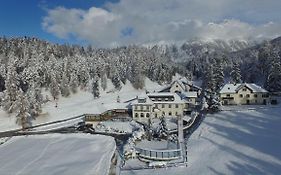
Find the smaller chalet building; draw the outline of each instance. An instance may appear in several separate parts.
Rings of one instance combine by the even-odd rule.
[[[198,97],[201,93],[202,89],[199,87],[189,82],[179,79],[180,80],[177,80],[171,83],[172,84],[160,91],[161,92],[168,92],[175,93],[192,92],[196,92]]]
[[[268,104],[270,100],[268,91],[267,91],[261,87],[255,84],[244,83],[242,84],[225,84],[223,88],[220,91],[220,101],[221,99],[223,105],[250,105],[254,104],[258,105],[265,104],[263,105]]]
[[[147,121],[150,118],[159,118],[163,116],[183,116],[186,108],[186,104],[185,100],[181,99],[181,97],[175,93],[149,93],[151,94],[146,94],[138,96],[135,102],[132,103],[132,115],[134,120],[141,122]]]

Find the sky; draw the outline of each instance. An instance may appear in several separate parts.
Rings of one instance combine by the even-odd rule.
[[[25,0],[8,0],[0,2],[0,36],[13,37],[19,37],[23,36],[36,37],[55,43],[63,43],[87,45],[89,44],[99,47],[113,47],[122,45],[137,44],[172,43],[196,39],[210,41],[218,39],[229,40],[233,40],[237,39],[242,40],[255,39],[253,40],[270,39],[281,36],[281,0]]]

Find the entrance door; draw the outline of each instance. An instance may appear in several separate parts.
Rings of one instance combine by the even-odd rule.
[[[246,103],[248,106],[250,104],[250,100],[247,100]]]
[[[228,105],[228,100],[224,100],[224,105]]]
[[[267,100],[265,98],[263,101],[264,106],[265,105],[267,104]]]

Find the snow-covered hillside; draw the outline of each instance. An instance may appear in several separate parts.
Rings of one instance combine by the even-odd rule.
[[[129,81],[122,86],[121,90],[116,90],[109,79],[108,82],[108,86],[106,90],[101,92],[101,97],[96,99],[93,96],[90,92],[85,91],[81,91],[68,97],[60,97],[58,101],[58,107],[55,107],[56,103],[52,101],[47,103],[48,104],[43,105],[43,110],[42,114],[33,121],[33,124],[39,124],[68,118],[83,114],[96,114],[104,112],[105,108],[106,108],[107,104],[112,105],[117,102],[117,98],[119,95],[121,102],[129,100],[136,97],[138,95],[145,92],[145,90],[153,91],[155,90],[159,90],[164,87],[157,83],[153,82],[146,78],[145,80],[145,84],[147,88],[140,90],[135,89]],[[20,126],[16,125],[14,114],[8,114],[0,109],[0,131],[3,131],[13,129],[20,128]],[[43,94],[50,96],[48,91]]]
[[[0,146],[0,175],[29,175],[33,174],[48,175],[69,175],[73,174],[86,175],[90,174],[107,175],[111,164],[111,159],[115,151],[115,140],[111,137],[98,135],[72,134],[50,134],[46,135],[22,136],[12,138],[7,142],[1,145]]]
[[[181,167],[161,169],[143,170],[139,170],[127,172],[123,172],[123,174],[153,174],[158,175],[171,174],[184,175],[182,174],[196,175],[200,174],[217,175],[227,174],[228,175],[236,174],[273,175],[280,174],[281,168],[281,140],[280,136],[281,128],[281,118],[280,114],[281,110],[281,106],[275,107],[265,107],[261,108],[253,106],[248,109],[243,106],[243,108],[237,107],[228,108],[228,111],[223,111],[219,113],[211,115],[207,115],[205,119],[198,129],[194,132],[188,141],[187,145],[188,151],[188,167]]]

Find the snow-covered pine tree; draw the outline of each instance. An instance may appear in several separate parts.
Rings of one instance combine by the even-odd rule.
[[[60,93],[60,91],[59,84],[58,84],[56,76],[54,72],[51,72],[51,76],[50,89],[51,94],[54,100],[58,100]]]
[[[203,85],[202,85],[205,90],[213,92],[215,89],[215,82],[214,73],[214,69],[212,64],[211,64],[207,67],[205,67],[205,69],[203,79]]]
[[[218,92],[224,84],[224,72],[223,68],[222,59],[220,58],[216,58],[218,59],[215,59],[214,67],[213,71],[214,75],[215,87],[214,87],[215,92]]]
[[[70,94],[69,85],[69,81],[68,77],[66,73],[66,70],[63,74],[62,79],[60,86],[61,93],[63,97],[68,97]]]
[[[113,84],[116,89],[120,90],[121,88],[120,76],[119,76],[118,72],[114,72],[116,73],[112,75],[114,76],[111,78],[111,80]]]
[[[18,97],[15,103],[16,111],[16,123],[20,125],[22,128],[24,130],[32,125],[31,122],[33,119],[33,118],[30,113],[30,105],[28,99],[22,90],[20,88]]]
[[[76,72],[72,72],[70,78],[70,88],[72,93],[76,93],[77,91],[77,89],[79,85],[78,78]]]
[[[158,131],[160,139],[162,137],[167,137],[168,135],[168,131],[167,124],[166,120],[164,116],[163,115],[160,119],[159,127]]]
[[[99,98],[100,97],[99,84],[99,78],[96,74],[92,80],[92,93],[94,97],[95,98]]]
[[[230,73],[231,79],[231,83],[237,84],[242,82],[241,77],[242,77],[241,75],[240,66],[238,62],[234,62],[233,64],[232,71]]]
[[[107,77],[105,73],[104,72],[101,76],[101,86],[104,91],[106,90],[107,86]]]
[[[2,105],[5,111],[9,112],[7,113],[11,113],[14,111],[13,107],[14,102],[17,100],[18,94],[19,78],[17,73],[16,70],[13,60],[10,61],[8,68],[7,77],[5,81],[5,85],[4,98],[2,101]]]
[[[140,63],[135,63],[133,66],[132,71],[132,75],[133,79],[131,80],[132,84],[135,89],[142,89],[144,86],[144,75],[143,75],[141,70]]]
[[[41,107],[43,103],[43,97],[41,93],[41,89],[38,84],[31,82],[27,92],[26,95],[28,98],[30,105],[30,112],[31,116],[35,117],[39,115],[42,111],[42,107]]]
[[[214,112],[218,112],[220,109],[221,104],[219,99],[216,93],[211,93],[208,99],[208,110],[213,113]]]
[[[273,57],[273,63],[272,61],[271,67],[269,71],[269,74],[267,79],[266,86],[267,90],[271,92],[281,92],[281,64],[280,59],[278,55],[275,55],[274,59]]]

